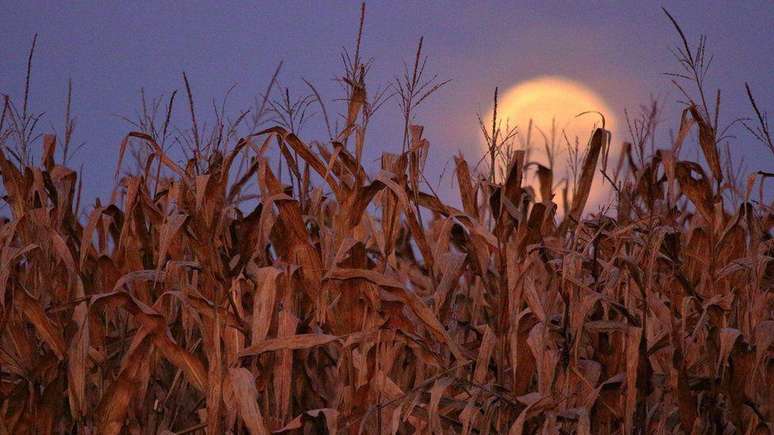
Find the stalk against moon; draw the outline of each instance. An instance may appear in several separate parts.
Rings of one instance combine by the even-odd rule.
[[[504,92],[498,103],[497,117],[502,123],[500,128],[517,127],[513,149],[526,149],[528,166],[524,182],[538,192],[538,181],[535,175],[536,163],[552,169],[555,186],[573,178],[572,172],[575,158],[576,146],[580,154],[577,158],[582,161],[582,153],[595,128],[602,127],[602,118],[595,111],[604,115],[606,129],[614,131],[616,122],[612,111],[603,98],[587,87],[575,81],[559,76],[541,76],[520,83]],[[587,210],[592,210],[607,197],[608,190],[597,174],[592,185]],[[508,150],[501,150],[504,155],[497,160],[496,171],[498,177],[504,172]],[[562,215],[564,211],[561,198],[553,198],[558,207],[557,214]],[[485,126],[491,125],[493,114],[491,108],[483,121]],[[614,162],[617,157],[617,151],[611,148],[609,158]],[[571,201],[572,186],[567,189]],[[486,145],[482,143],[482,149],[486,151]]]

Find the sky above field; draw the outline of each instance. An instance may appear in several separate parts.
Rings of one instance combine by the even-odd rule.
[[[184,90],[181,73],[188,73],[202,124],[210,119],[213,98],[219,103],[234,84],[226,109],[234,117],[262,92],[280,61],[284,62],[279,82],[297,96],[308,93],[303,78],[316,85],[332,114],[343,112],[341,87],[334,79],[342,76],[341,50],[354,48],[360,3],[332,2],[76,2],[4,0],[0,6],[0,91],[19,102],[23,93],[26,58],[34,33],[39,35],[32,73],[31,107],[34,112],[47,112],[40,125],[41,132],[62,131],[68,78],[74,85],[73,112],[78,116],[74,142],[86,142],[74,161],[84,166],[86,197],[107,196],[111,190],[117,152],[124,135],[133,128],[121,116],[133,118],[138,110],[141,87],[149,98]],[[362,53],[374,61],[366,84],[373,91],[391,84],[403,72],[404,62],[411,63],[421,35],[428,58],[426,73],[451,82],[419,107],[416,116],[432,146],[427,175],[433,184],[446,172],[441,191],[448,190],[452,155],[461,151],[473,163],[482,155],[476,113],[488,113],[495,85],[504,91],[519,83],[545,75],[563,76],[581,84],[604,100],[618,122],[613,132],[614,142],[628,138],[623,122],[625,108],[634,113],[653,96],[666,105],[659,130],[662,139],[678,127],[681,97],[665,72],[680,72],[671,49],[679,44],[678,36],[657,3],[645,2],[539,2],[437,2],[371,2],[367,7]],[[667,6],[694,45],[702,32],[708,36],[708,50],[714,57],[706,83],[712,95],[718,86],[722,89],[721,126],[752,114],[743,86],[749,81],[760,106],[774,111],[774,5],[767,1],[735,2],[673,2]],[[402,128],[397,98],[387,102],[369,126],[367,156],[374,160],[382,151],[397,152],[401,148]],[[729,130],[734,155],[745,160],[748,171],[774,168],[772,155],[738,125]],[[321,111],[312,106],[313,116],[300,135],[308,139],[325,139]],[[175,109],[182,127],[187,127],[185,100],[179,97]]]

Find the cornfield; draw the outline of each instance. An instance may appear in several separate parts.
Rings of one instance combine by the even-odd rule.
[[[774,209],[764,201],[765,171],[739,180],[719,147],[721,131],[702,96],[685,107],[674,140],[648,153],[643,141],[623,144],[620,162],[608,162],[610,132],[600,127],[590,136],[570,196],[555,191],[553,168],[538,166],[539,192],[526,186],[527,154],[522,148],[506,155],[502,177],[478,173],[462,156],[453,159],[460,206],[452,206],[427,189],[423,174],[430,143],[409,115],[423,95],[439,87],[416,80],[423,67],[419,47],[416,66],[399,91],[406,114],[404,151],[382,154],[378,170],[368,172],[363,164],[367,125],[376,103],[364,86],[366,69],[356,54],[347,69],[345,123],[324,142],[308,142],[286,122],[244,136],[200,134],[193,116],[192,155],[183,163],[176,162],[163,143],[169,126],[145,122],[127,135],[120,149],[115,192],[109,203],[82,207],[79,174],[59,159],[63,144],[45,134],[37,163],[11,146],[26,139],[25,116],[4,102],[0,164],[6,216],[0,227],[0,434],[369,433],[772,433],[774,429],[774,240]],[[615,192],[607,213],[592,213],[587,206],[592,180],[601,171]],[[695,136],[704,162],[685,161],[680,150]],[[751,130],[771,146],[765,117]],[[493,162],[501,133],[494,123],[489,135]],[[122,161],[131,149],[137,169],[121,173]],[[687,68],[702,66],[686,42]],[[555,213],[560,196],[568,202],[563,217]]]

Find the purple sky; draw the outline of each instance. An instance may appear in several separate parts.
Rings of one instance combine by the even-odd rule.
[[[46,113],[41,130],[62,130],[67,79],[74,82],[74,110],[79,120],[74,141],[87,143],[75,161],[84,164],[87,195],[108,195],[120,140],[132,128],[114,114],[132,116],[138,108],[140,87],[151,97],[183,89],[181,71],[188,72],[202,119],[206,119],[213,97],[219,100],[232,85],[237,85],[229,101],[230,113],[237,113],[263,91],[278,62],[285,61],[280,82],[299,93],[306,92],[302,77],[314,83],[329,102],[329,111],[342,111],[333,100],[341,96],[341,87],[332,80],[343,72],[339,56],[342,47],[353,48],[360,4],[340,2],[77,2],[4,0],[0,6],[0,92],[21,100],[27,52],[34,33],[40,34],[32,74],[31,110]],[[679,70],[669,49],[680,41],[656,2],[541,2],[540,6],[509,2],[370,2],[367,7],[364,54],[375,59],[369,81],[372,90],[392,81],[412,59],[419,37],[424,35],[429,73],[454,80],[421,107],[416,120],[426,126],[425,135],[431,142],[430,179],[436,181],[445,163],[460,149],[473,161],[478,154],[479,135],[475,113],[488,110],[494,86],[506,88],[520,81],[544,74],[560,74],[584,83],[604,97],[622,121],[624,107],[634,111],[653,94],[667,102],[662,132],[677,128],[678,95],[665,73]],[[728,2],[674,2],[667,6],[694,44],[702,32],[708,34],[710,50],[715,56],[707,83],[713,93],[716,86],[723,89],[721,124],[752,114],[744,93],[744,81],[750,82],[760,105],[774,111],[774,5],[770,1]],[[369,130],[369,157],[400,149],[401,125],[396,99],[378,113]],[[741,128],[735,128],[732,146],[752,170],[774,168],[774,157]],[[312,119],[304,135],[323,140],[321,115]],[[186,114],[183,97],[176,104],[178,114]]]

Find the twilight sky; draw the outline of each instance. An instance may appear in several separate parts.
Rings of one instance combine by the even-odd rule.
[[[360,3],[310,1],[244,2],[79,2],[3,0],[0,5],[0,92],[21,101],[27,52],[34,33],[40,34],[32,72],[31,110],[46,113],[40,130],[62,132],[67,79],[74,82],[74,111],[79,118],[74,141],[87,143],[75,161],[84,164],[87,197],[109,195],[119,142],[131,127],[117,115],[133,116],[139,106],[139,89],[144,87],[147,96],[168,95],[173,89],[184,90],[180,72],[188,72],[202,122],[208,118],[213,97],[219,100],[235,84],[227,109],[232,115],[247,107],[265,87],[279,61],[284,61],[280,82],[298,94],[307,92],[302,79],[315,83],[332,112],[341,112],[341,88],[333,79],[343,73],[339,55],[343,47],[353,48]],[[475,162],[480,154],[476,112],[488,112],[494,86],[503,89],[544,74],[561,75],[586,85],[603,98],[621,121],[625,107],[634,112],[653,95],[667,103],[661,128],[663,137],[678,125],[678,92],[663,73],[679,71],[670,49],[680,42],[657,2],[601,2],[430,1],[426,2],[370,2],[367,6],[363,53],[374,60],[368,84],[372,91],[389,83],[402,72],[404,60],[411,63],[419,36],[424,36],[428,73],[453,81],[420,107],[417,118],[431,144],[428,178],[434,183],[457,150]],[[752,114],[744,92],[744,81],[750,82],[760,106],[774,111],[774,5],[771,1],[723,2],[718,1],[680,2],[665,4],[682,25],[691,43],[696,43],[701,32],[708,35],[709,50],[715,57],[706,83],[713,94],[716,86],[723,89],[721,125]],[[369,127],[368,156],[373,159],[383,151],[400,151],[401,127],[397,99],[390,100]],[[747,162],[748,170],[774,168],[773,156],[740,127],[732,129],[731,147]],[[317,114],[301,134],[308,139],[322,139],[322,117]],[[182,122],[187,109],[183,97],[175,105]],[[626,138],[626,132],[619,129],[613,137]]]

